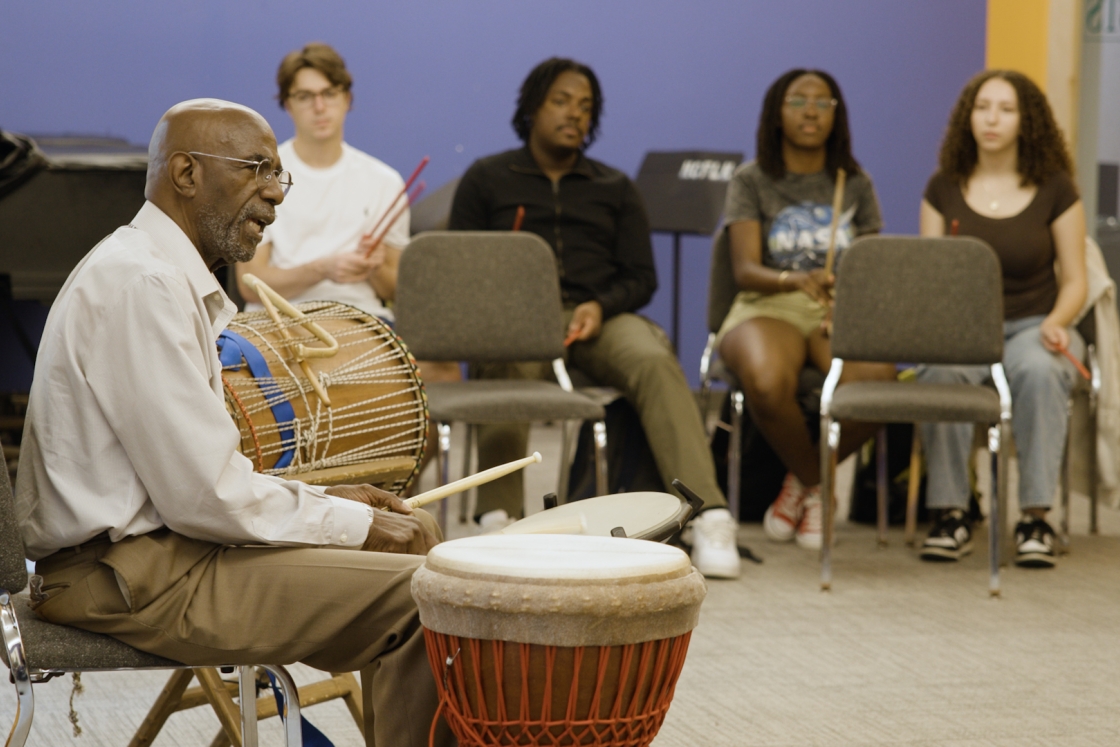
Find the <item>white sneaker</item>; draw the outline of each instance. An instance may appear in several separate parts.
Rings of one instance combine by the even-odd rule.
[[[719,508],[706,511],[691,522],[693,534],[692,564],[707,578],[738,578],[740,574],[740,560],[737,544],[737,535],[738,523],[727,509]]]
[[[804,503],[807,490],[791,471],[786,476],[779,494],[765,513],[763,523],[764,533],[773,541],[785,542],[793,540],[802,517]]]
[[[822,529],[822,505],[818,486],[808,490],[803,506],[803,513],[796,529],[796,541],[798,546],[806,549],[817,550],[821,549],[823,536]]]
[[[499,531],[511,525],[515,520],[510,518],[506,511],[502,509],[497,509],[485,513],[480,516],[478,522],[479,530],[479,534],[487,534]]]

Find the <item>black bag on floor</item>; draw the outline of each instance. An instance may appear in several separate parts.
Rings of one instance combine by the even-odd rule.
[[[637,412],[625,398],[619,397],[606,406],[608,484],[610,493],[647,491],[667,492],[659,473]],[[585,421],[580,431],[574,460],[570,472],[568,502],[596,496],[593,424]]]

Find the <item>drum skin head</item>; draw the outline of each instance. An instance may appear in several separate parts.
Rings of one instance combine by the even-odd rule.
[[[609,538],[614,527],[622,527],[629,538],[644,539],[660,542],[666,540],[682,528],[682,523],[689,514],[689,504],[674,495],[658,492],[635,492],[596,497],[564,504],[522,519],[501,530],[501,534],[524,534],[579,533]],[[575,529],[582,526],[582,532]]]
[[[702,577],[691,565],[688,556],[679,549],[642,540],[574,535],[494,535],[458,539],[435,546],[412,578],[412,590],[424,626],[438,633],[472,638],[558,646],[610,646],[671,638],[694,629],[707,588]]]

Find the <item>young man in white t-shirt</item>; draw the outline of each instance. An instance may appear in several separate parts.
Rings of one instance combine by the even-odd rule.
[[[239,289],[249,308],[259,308],[256,295],[240,280],[245,271],[254,274],[290,301],[331,300],[351,305],[390,321],[393,313],[385,304],[395,296],[398,259],[409,238],[409,212],[406,208],[368,259],[365,255],[373,240],[365,237],[387,211],[395,211],[401,203],[393,204],[405,183],[398,172],[381,161],[343,142],[344,121],[352,103],[352,79],[341,56],[327,44],[313,43],[284,57],[277,74],[280,103],[295,124],[295,136],[277,148],[284,168],[292,173],[294,188],[266,230],[253,261],[237,265]]]

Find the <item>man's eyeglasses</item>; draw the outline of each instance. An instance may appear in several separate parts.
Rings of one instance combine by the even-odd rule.
[[[188,152],[189,155],[209,157],[256,166],[256,182],[259,189],[264,189],[271,185],[274,181],[281,186],[285,196],[293,184],[292,176],[289,171],[273,170],[271,160],[267,158],[257,161],[236,158],[199,152]]]
[[[818,98],[810,99],[804,96],[792,95],[785,98],[785,102],[792,110],[803,110],[807,105],[820,112],[830,111],[838,105],[837,99],[833,98]]]
[[[288,99],[295,105],[299,107],[310,107],[316,99],[321,97],[324,105],[333,105],[341,102],[343,97],[344,91],[338,87],[330,87],[321,91],[315,92],[304,90],[298,90],[290,92]]]

